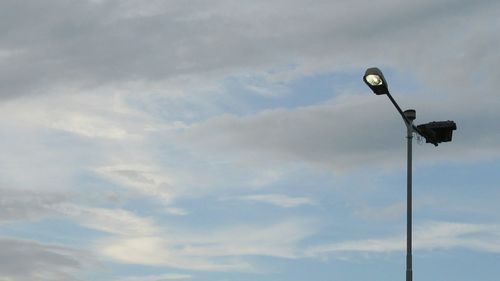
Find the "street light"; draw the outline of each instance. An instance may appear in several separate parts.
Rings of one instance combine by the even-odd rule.
[[[366,70],[363,80],[376,95],[387,95],[390,100],[397,110],[403,119],[407,128],[407,243],[406,266],[406,281],[412,281],[412,193],[412,145],[413,133],[417,133],[426,139],[426,143],[431,143],[436,146],[442,142],[448,142],[452,140],[452,132],[457,129],[455,122],[451,121],[444,121],[432,122],[416,126],[412,123],[416,118],[416,111],[412,109],[407,110],[403,112],[390,93],[388,89],[388,85],[380,69],[374,67]]]
[[[366,84],[371,88],[374,93],[378,95],[389,94],[387,83],[381,71],[377,68],[371,68],[367,69],[365,74],[363,78]]]

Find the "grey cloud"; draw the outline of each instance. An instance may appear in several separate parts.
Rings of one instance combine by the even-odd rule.
[[[51,215],[54,215],[54,206],[55,206],[67,200],[68,196],[64,194],[56,193],[46,193],[27,190],[0,189],[0,208],[3,212],[0,212],[0,223],[19,220],[29,220],[36,219]]]
[[[86,255],[78,251],[58,246],[46,245],[30,241],[7,238],[0,238],[0,246],[2,250],[0,253],[0,275],[8,280],[25,281],[45,280],[48,281],[67,281],[78,280],[73,274],[84,266],[83,260],[86,259]]]
[[[462,158],[473,147],[483,155],[498,151],[498,100],[495,89],[500,63],[497,14],[499,4],[495,1],[422,1],[402,4],[397,1],[316,1],[313,6],[300,1],[254,1],[250,4],[222,1],[208,3],[204,1],[151,1],[145,6],[143,1],[68,1],[50,0],[26,5],[11,0],[0,3],[1,27],[6,35],[0,44],[0,96],[6,97],[74,83],[84,87],[101,84],[112,84],[130,80],[163,80],[180,75],[236,75],[241,71],[267,71],[269,66],[298,63],[300,76],[323,71],[362,71],[362,66],[381,63],[389,69],[408,74],[420,85],[429,81],[427,88],[442,96],[446,93],[446,103],[439,103],[437,97],[425,101],[414,97],[408,102],[400,102],[418,109],[418,122],[452,119],[459,125],[454,146],[439,148]],[[218,152],[241,152],[272,156],[276,160],[299,160],[334,167],[356,166],[362,163],[390,163],[399,156],[401,124],[384,98],[361,102],[365,97],[351,104],[329,105],[288,110],[277,110],[246,117],[223,116],[192,127],[179,139]]]
[[[246,162],[250,159],[270,163],[305,162],[339,170],[343,170],[366,165],[374,165],[390,167],[403,163],[405,143],[405,127],[387,98],[368,95],[335,100],[330,104],[292,109],[276,109],[249,116],[224,115],[192,126],[180,135],[178,141],[202,154],[207,152],[221,158],[237,158],[243,156]],[[464,161],[486,157],[497,157],[500,153],[500,131],[495,122],[500,116],[496,109],[500,105],[494,101],[481,101],[471,102],[451,97],[440,99],[425,97],[426,103],[412,96],[406,103],[417,108],[417,124],[437,120],[456,120],[459,128],[454,134],[454,141],[450,144],[445,143],[436,148],[431,145],[416,146],[419,156],[416,161],[434,162],[455,160]]]
[[[414,63],[416,69],[431,69],[432,62],[420,58],[433,58],[448,53],[448,42],[462,36],[465,27],[467,33],[474,29],[466,26],[471,17],[484,27],[483,31],[491,36],[496,28],[486,26],[497,16],[477,17],[498,4],[492,0],[473,4],[469,1],[425,1],[403,5],[396,1],[377,2],[361,1],[356,2],[320,1],[304,6],[304,1],[254,1],[250,4],[231,1],[208,2],[204,1],[151,1],[146,4],[140,1],[72,1],[46,0],[27,5],[14,1],[4,1],[0,4],[1,32],[5,34],[0,45],[0,50],[6,54],[0,62],[1,91],[4,98],[29,92],[44,92],[51,88],[69,84],[84,87],[134,80],[148,81],[163,80],[180,75],[201,75],[234,74],[241,70],[256,71],[275,65],[295,63],[309,65],[314,69],[339,69],[346,66],[357,67],[361,64],[381,62],[406,69]],[[455,58],[443,56],[445,65]],[[462,46],[455,51],[465,51]]]
[[[384,106],[377,106],[361,101],[351,103],[310,107],[291,110],[282,109],[264,112],[254,116],[243,117],[229,116],[219,117],[191,127],[181,136],[180,141],[197,146],[219,154],[223,157],[229,154],[237,155],[241,152],[249,157],[262,158],[266,161],[304,161],[337,168],[351,167],[369,159],[376,162],[380,159],[385,162],[397,156],[393,148],[395,140],[388,139],[385,135],[397,135],[398,132],[393,132],[394,126],[377,127],[378,122],[392,124],[400,120],[393,121],[383,112]],[[372,118],[378,116],[377,120]]]

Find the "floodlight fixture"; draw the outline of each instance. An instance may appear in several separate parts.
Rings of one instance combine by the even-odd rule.
[[[454,121],[435,121],[437,122],[432,122],[424,124],[418,125],[417,127],[421,135],[426,139],[426,143],[431,143],[437,146],[440,142],[451,142],[452,138],[453,131],[457,129],[457,127]]]
[[[378,68],[374,67],[373,68],[369,68],[367,69],[363,78],[364,81],[376,95],[380,95],[389,94],[388,86],[382,72]]]

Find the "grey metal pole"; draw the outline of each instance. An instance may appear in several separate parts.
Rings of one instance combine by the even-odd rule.
[[[412,270],[412,152],[413,126],[413,121],[416,117],[416,111],[411,109],[405,111],[404,114],[408,121],[407,126],[407,244],[406,267],[406,281],[412,281],[413,277]]]

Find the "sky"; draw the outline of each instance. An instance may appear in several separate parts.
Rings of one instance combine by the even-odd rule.
[[[497,281],[500,274],[500,124],[500,101],[497,85],[500,74],[500,1],[431,0],[413,1],[332,0],[328,1],[270,0],[262,1],[204,0],[51,0],[33,1],[1,0],[0,9],[0,281],[165,281],[170,280],[215,281],[307,281],[401,280],[405,277],[406,193],[406,128],[387,97],[374,95],[361,79],[367,68],[377,66],[383,71],[392,94],[403,109],[416,109],[416,124],[452,120],[458,124],[452,141],[435,147],[416,137],[414,144],[413,194],[414,280]]]

